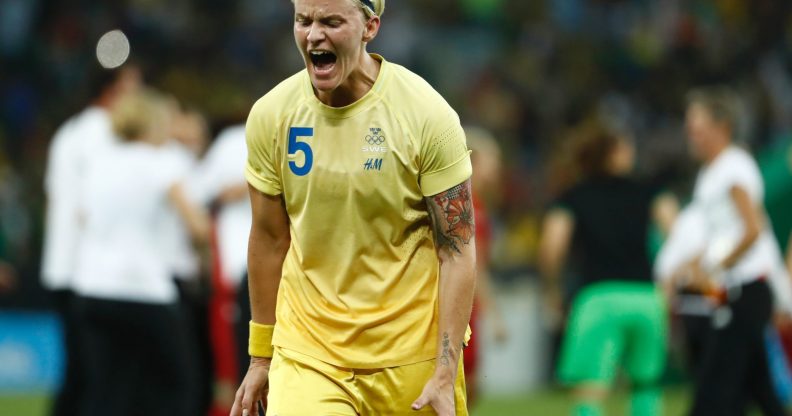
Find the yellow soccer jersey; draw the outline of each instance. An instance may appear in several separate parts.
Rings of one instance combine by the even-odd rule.
[[[424,80],[403,67],[372,55],[383,63],[373,88],[359,101],[342,108],[327,107],[315,97],[307,71],[301,71],[278,85],[253,106],[247,122],[248,161],[245,175],[250,184],[267,195],[282,195],[290,221],[291,245],[285,258],[277,303],[273,344],[346,368],[380,368],[404,365],[435,358],[438,316],[438,288],[439,265],[424,197],[437,194],[465,181],[471,174],[471,165],[459,118],[445,100]]]

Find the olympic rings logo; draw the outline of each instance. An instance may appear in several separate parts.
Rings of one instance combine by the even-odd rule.
[[[372,146],[376,145],[380,145],[384,143],[385,141],[385,137],[381,135],[367,135],[365,138],[368,144],[372,145]]]

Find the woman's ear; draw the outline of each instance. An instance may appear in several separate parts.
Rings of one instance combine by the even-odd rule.
[[[373,16],[367,20],[365,24],[365,28],[362,40],[367,43],[373,40],[377,36],[381,21],[378,16]]]

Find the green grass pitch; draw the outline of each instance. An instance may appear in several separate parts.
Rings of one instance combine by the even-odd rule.
[[[523,395],[506,397],[483,397],[471,411],[471,416],[564,416],[569,415],[571,410],[569,397],[565,392],[557,390],[548,390]],[[0,396],[0,415],[9,416],[46,416],[50,398],[45,395],[22,395],[20,396]],[[664,415],[673,416],[684,415],[688,401],[688,393],[686,389],[674,388],[666,390],[664,404],[665,409]],[[628,415],[628,394],[623,391],[616,391],[608,401],[604,414],[609,415]]]

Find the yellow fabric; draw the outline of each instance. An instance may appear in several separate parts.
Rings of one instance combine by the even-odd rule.
[[[267,416],[362,415],[436,415],[429,405],[420,411],[413,411],[410,406],[420,395],[426,382],[433,374],[435,367],[434,359],[399,367],[356,370],[334,366],[300,353],[276,347],[269,374],[270,388],[267,399]],[[456,415],[461,416],[468,415],[466,399],[464,372],[460,356],[455,389]]]
[[[249,345],[248,352],[251,357],[263,357],[267,358],[273,356],[273,350],[272,341],[274,325],[263,325],[250,321],[249,326]]]
[[[277,302],[273,345],[295,350],[335,365],[352,368],[380,368],[403,365],[433,359],[436,352],[439,266],[424,197],[437,194],[465,181],[471,174],[469,155],[458,117],[448,104],[421,78],[402,67],[372,55],[382,62],[380,73],[370,92],[352,105],[340,108],[327,107],[316,98],[306,71],[299,72],[273,89],[254,105],[247,122],[248,161],[245,178],[262,193],[283,196],[290,221],[291,245],[286,257]]]

